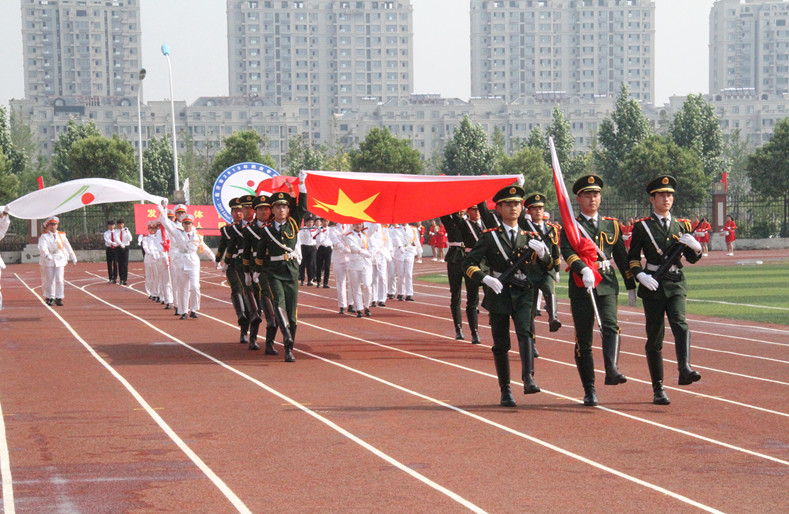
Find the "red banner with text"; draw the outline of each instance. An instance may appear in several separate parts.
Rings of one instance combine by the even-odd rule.
[[[219,229],[227,224],[225,220],[219,216],[214,206],[204,205],[186,205],[187,212],[195,217],[194,227],[204,236],[213,236],[220,235]],[[135,230],[136,234],[148,234],[147,227],[148,222],[159,218],[159,211],[156,205],[150,204],[134,204],[135,224]],[[176,205],[169,205],[167,209],[174,209]]]

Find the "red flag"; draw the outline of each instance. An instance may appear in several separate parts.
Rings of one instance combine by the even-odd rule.
[[[271,193],[280,192],[291,193],[288,184],[292,185],[294,192],[298,191],[298,187],[299,181],[298,177],[278,175],[261,181],[256,188],[256,194],[260,195],[262,192],[267,194]]]
[[[726,191],[728,191],[727,178],[727,172],[723,172],[722,177],[722,183],[724,184],[725,190]]]
[[[372,222],[377,223],[405,223],[432,219],[450,213],[459,211],[490,197],[502,188],[517,181],[516,175],[480,176],[436,176],[348,172],[307,171],[306,185],[309,197],[308,210],[338,223]]]
[[[597,268],[597,248],[593,241],[581,237],[573,211],[572,205],[565,185],[552,136],[549,141],[553,170],[555,188],[563,225],[569,243],[581,260],[591,268],[595,276],[595,288],[602,279]],[[573,274],[575,282],[579,287],[584,287],[581,275]]]
[[[38,188],[39,190],[44,189],[44,187],[43,176],[39,176],[37,179],[38,184]]]

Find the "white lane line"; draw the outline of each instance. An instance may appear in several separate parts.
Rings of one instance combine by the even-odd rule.
[[[452,491],[431,480],[425,476],[417,472],[339,426],[330,420],[311,410],[302,404],[265,384],[206,353],[195,348],[153,325],[146,320],[118,306],[108,302],[88,291],[83,287],[79,287],[81,291],[99,301],[139,321],[162,335],[172,338],[173,341],[224,368],[251,382],[313,417],[392,465],[428,486],[440,492],[473,512],[484,513],[484,510]],[[222,321],[202,313],[201,316],[217,321]],[[89,348],[88,343],[83,343]]]
[[[170,438],[224,495],[240,513],[252,513],[235,494],[170,427],[155,411],[127,380],[103,359],[69,324],[60,314],[49,306],[26,284],[22,278],[17,275],[16,276],[45,307],[49,309],[52,313],[97,361],[118,380]],[[66,282],[71,286],[84,290],[70,282]],[[96,297],[89,292],[85,291],[92,296]]]
[[[9,454],[2,408],[0,404],[0,480],[2,481],[3,509],[3,514],[15,514],[15,507],[12,477]]]

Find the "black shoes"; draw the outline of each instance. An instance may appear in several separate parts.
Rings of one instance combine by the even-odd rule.
[[[323,288],[329,288],[331,287],[327,284],[325,284],[324,283]]]
[[[501,396],[500,405],[506,407],[516,407],[517,405],[512,395],[509,385],[501,387]]]
[[[394,299],[394,294],[387,294],[387,298],[390,299]]]
[[[456,333],[455,334],[455,340],[464,340],[464,335],[460,324],[459,324],[455,326]]]
[[[285,362],[295,362],[295,358],[290,348],[286,348]]]
[[[127,285],[127,281],[123,280],[124,281],[121,281],[120,285],[124,285],[123,286]]]
[[[266,341],[265,346],[265,354],[268,355],[278,355],[278,351],[274,348],[273,341]]]
[[[479,344],[481,343],[478,332],[476,330],[472,330],[471,344]]]
[[[405,301],[411,301],[411,302],[415,301],[413,297],[411,296],[406,296],[405,299]]]
[[[58,298],[56,299],[55,300],[55,305],[58,306],[63,306],[63,303],[62,298]]]
[[[251,340],[249,344],[249,350],[256,351],[260,349],[260,348],[256,341],[255,340]]]
[[[585,394],[583,400],[583,404],[586,406],[598,406],[598,401],[594,387],[590,387],[585,389]]]
[[[164,309],[166,310],[170,310],[172,308],[172,304],[170,303],[166,303]]]
[[[562,323],[557,319],[553,319],[549,321],[549,332],[556,332],[562,327]]]
[[[189,315],[190,318],[194,318],[195,319],[199,317],[195,311],[191,311]]]
[[[402,301],[404,300],[403,295],[397,295],[397,299],[398,301]]]
[[[353,306],[348,306],[347,311],[349,313],[355,313],[356,311]]]
[[[371,310],[370,312],[369,308],[365,308],[364,311],[364,316],[369,317],[371,316]]]
[[[669,405],[670,401],[665,392],[662,385],[657,385],[653,384],[653,404],[660,405]]]
[[[385,302],[381,301],[380,301],[377,303],[378,307],[386,307],[386,306]]]
[[[180,316],[181,321],[182,320],[183,320],[187,319],[188,315],[189,314],[185,313]],[[177,316],[177,313],[176,314]]]
[[[362,318],[363,316],[362,312],[358,310],[356,318],[357,317],[358,318]]]
[[[55,300],[53,299],[55,298],[47,298],[45,303],[48,305],[53,305]]]
[[[344,307],[340,307],[339,314],[345,314],[345,309]]]

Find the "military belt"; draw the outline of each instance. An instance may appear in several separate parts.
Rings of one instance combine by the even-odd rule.
[[[274,262],[279,261],[287,261],[291,259],[289,252],[284,254],[276,256],[272,256],[270,257],[270,261]]]
[[[658,270],[660,266],[661,265],[658,265],[647,263],[645,267],[648,270],[653,272]],[[667,271],[671,273],[675,273],[679,271],[679,269],[676,265],[672,265]]]
[[[448,245],[450,247],[464,247],[464,243],[460,242],[449,242]]]

